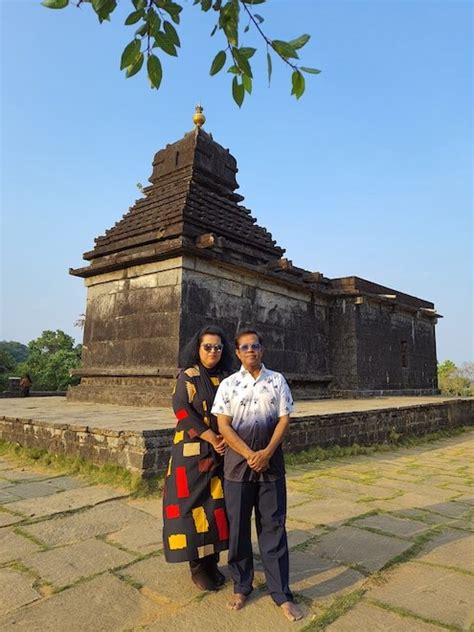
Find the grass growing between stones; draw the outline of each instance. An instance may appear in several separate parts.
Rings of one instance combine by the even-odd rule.
[[[126,489],[132,496],[141,497],[161,493],[162,485],[162,477],[157,476],[147,479],[143,479],[137,474],[117,465],[105,464],[100,466],[83,459],[53,454],[45,450],[24,447],[0,440],[0,456],[5,456],[12,460],[15,466],[28,466],[43,470],[49,475],[53,472],[59,475],[73,475],[83,477],[89,484],[100,485],[106,485]]]
[[[302,628],[300,632],[318,632],[322,631],[328,626],[353,608],[363,597],[366,591],[364,590],[357,590],[348,594],[338,597],[334,601],[322,614],[318,615],[311,621],[307,625]]]
[[[462,426],[462,427],[425,434],[419,437],[406,437],[400,436],[395,440],[386,443],[363,446],[356,444],[344,447],[337,445],[326,448],[317,447],[292,454],[286,453],[285,458],[286,463],[289,467],[310,464],[314,464],[316,462],[352,456],[370,455],[382,452],[390,452],[398,449],[414,447],[445,438],[454,437],[469,431],[472,431],[472,427]]]
[[[447,624],[437,620],[421,616],[409,610],[400,607],[394,606],[369,598],[367,602],[381,609],[398,615],[407,619],[416,620],[429,624],[435,625],[445,629],[451,632],[463,632],[463,629],[455,625]]]

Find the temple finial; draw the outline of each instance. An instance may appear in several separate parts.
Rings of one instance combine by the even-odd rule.
[[[193,116],[193,121],[197,129],[200,129],[204,124],[206,120],[206,118],[203,113],[203,107],[199,103],[197,106],[196,104],[195,112]]]

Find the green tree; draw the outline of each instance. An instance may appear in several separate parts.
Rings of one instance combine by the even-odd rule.
[[[15,369],[17,364],[14,357],[4,349],[0,348],[0,391],[6,390],[8,383],[8,378],[12,373]]]
[[[29,354],[29,350],[27,346],[19,342],[15,341],[0,341],[0,351],[6,352],[12,356],[16,362],[22,362],[26,360]]]
[[[30,354],[27,361],[18,365],[17,370],[23,374],[29,373],[32,379],[34,390],[64,390],[71,384],[75,383],[77,379],[70,377],[70,370],[79,366],[81,351],[81,345],[75,345],[74,339],[61,330],[45,330],[39,337],[28,344]]]
[[[224,46],[216,54],[210,66],[210,74],[215,75],[227,65],[227,71],[231,76],[231,89],[233,97],[238,106],[242,105],[245,95],[252,93],[253,74],[251,60],[257,49],[242,44],[245,34],[252,28],[262,40],[266,53],[268,80],[270,84],[272,73],[272,57],[276,57],[287,65],[291,73],[291,94],[299,99],[305,91],[305,74],[319,74],[321,70],[299,65],[299,52],[310,40],[310,35],[304,34],[289,41],[271,38],[265,34],[262,25],[264,18],[254,11],[254,6],[265,4],[266,0],[193,0],[202,12],[214,11],[216,22],[211,32],[211,37],[218,33],[223,36]],[[152,88],[159,89],[162,80],[163,72],[160,58],[164,55],[177,56],[180,45],[178,26],[183,5],[171,0],[123,0],[130,5],[131,11],[124,23],[134,30],[133,37],[122,52],[120,66],[127,78],[135,75],[144,67],[146,58],[146,71]],[[89,5],[101,23],[110,19],[118,4],[118,0],[43,0],[42,4],[49,9],[63,9],[70,5],[76,6]]]
[[[450,360],[446,360],[443,362],[438,364],[438,384],[442,394],[444,395],[457,396],[473,396],[473,391],[471,387],[471,379],[465,375],[464,375],[462,370],[458,368],[454,362]]]

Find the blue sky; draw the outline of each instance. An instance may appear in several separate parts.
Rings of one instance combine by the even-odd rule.
[[[472,104],[472,3],[453,0],[358,1],[272,0],[259,7],[268,36],[288,40],[308,31],[313,37],[303,51],[304,64],[322,69],[322,75],[307,77],[307,92],[298,103],[290,95],[290,77],[285,66],[275,63],[271,89],[267,85],[263,49],[255,56],[256,87],[240,111],[231,100],[229,75],[222,73],[213,79],[207,74],[215,53],[224,46],[219,34],[209,39],[214,16],[203,14],[187,0],[180,29],[182,47],[179,59],[164,59],[164,80],[158,93],[149,89],[144,74],[125,80],[118,67],[122,48],[132,39],[133,27],[122,26],[130,2],[121,0],[111,23],[99,24],[88,6],[51,12],[37,1],[0,1],[2,28],[2,154],[2,255],[0,339],[30,341],[46,329],[62,329],[81,340],[81,331],[72,324],[85,309],[85,292],[81,280],[68,275],[68,268],[82,266],[82,253],[93,248],[93,239],[113,225],[139,196],[135,183],[147,183],[154,153],[192,128],[191,116],[198,100],[204,104],[208,131],[238,159],[240,192],[259,223],[269,230],[294,264],[332,277],[357,275],[432,301],[444,317],[438,324],[438,359],[473,361]],[[247,45],[260,44],[251,34]]]

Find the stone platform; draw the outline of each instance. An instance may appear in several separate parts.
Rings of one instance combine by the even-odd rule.
[[[53,453],[84,458],[98,464],[116,464],[147,477],[162,471],[166,466],[176,420],[170,408],[155,408],[129,407],[68,401],[64,398],[30,398],[0,400],[0,439],[32,448],[45,449]],[[285,444],[286,450],[295,452],[314,446],[327,447],[333,445],[347,446],[356,443],[366,445],[393,439],[395,435],[418,435],[464,425],[474,425],[474,398],[410,397],[386,397],[354,400],[318,400],[297,402]]]

